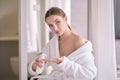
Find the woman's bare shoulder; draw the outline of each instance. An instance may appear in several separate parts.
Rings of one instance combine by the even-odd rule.
[[[75,48],[78,48],[85,44],[87,40],[81,36],[77,34],[74,34],[74,44]]]

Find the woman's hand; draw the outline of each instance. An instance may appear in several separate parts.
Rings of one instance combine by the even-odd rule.
[[[41,68],[44,66],[45,61],[43,57],[43,53],[41,51],[38,55],[38,56],[35,60],[35,61],[32,66],[33,71],[36,71],[37,66]]]
[[[41,68],[43,67],[45,63],[50,62],[57,63],[57,64],[61,63],[64,59],[64,57],[57,58],[45,59],[44,59],[42,55],[44,54],[41,52],[40,52],[38,56],[32,66],[33,71],[36,71],[37,66]]]
[[[53,62],[58,64],[62,62],[64,59],[64,57],[59,57],[61,58],[55,58],[49,59],[45,59],[45,62]]]

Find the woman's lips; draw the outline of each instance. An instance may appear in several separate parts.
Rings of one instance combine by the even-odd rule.
[[[57,31],[54,33],[58,34],[61,32]]]

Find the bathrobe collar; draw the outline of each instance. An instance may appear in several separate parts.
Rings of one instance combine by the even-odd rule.
[[[90,41],[87,41],[87,42],[76,50],[71,53],[71,54],[65,57],[70,58],[74,57],[72,56],[77,56],[78,55],[82,52],[87,51],[92,51],[93,49],[92,50],[92,45]],[[59,57],[60,57],[59,48],[58,36],[56,34],[54,37],[55,42],[54,40],[55,44],[56,50],[56,56]],[[82,54],[81,53],[81,55],[82,55]],[[84,55],[84,54],[83,53],[83,55]]]

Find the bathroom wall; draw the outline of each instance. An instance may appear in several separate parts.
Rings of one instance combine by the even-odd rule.
[[[14,75],[11,68],[10,63],[10,57],[17,56],[18,56],[18,41],[0,41],[0,80],[7,77],[13,77]]]
[[[18,38],[17,40],[18,32],[18,0],[0,0],[0,80],[17,80],[19,79],[15,78],[14,73],[13,75],[12,69],[10,65],[10,57],[17,56],[18,56]]]
[[[12,37],[17,35],[18,33],[18,0],[0,0],[0,38],[3,37],[11,37],[12,35]]]
[[[18,17],[17,13],[18,15],[17,10],[15,10],[9,14],[5,16],[3,17],[5,18],[0,19],[0,37],[11,37],[19,35],[18,34],[18,19],[17,15]]]

